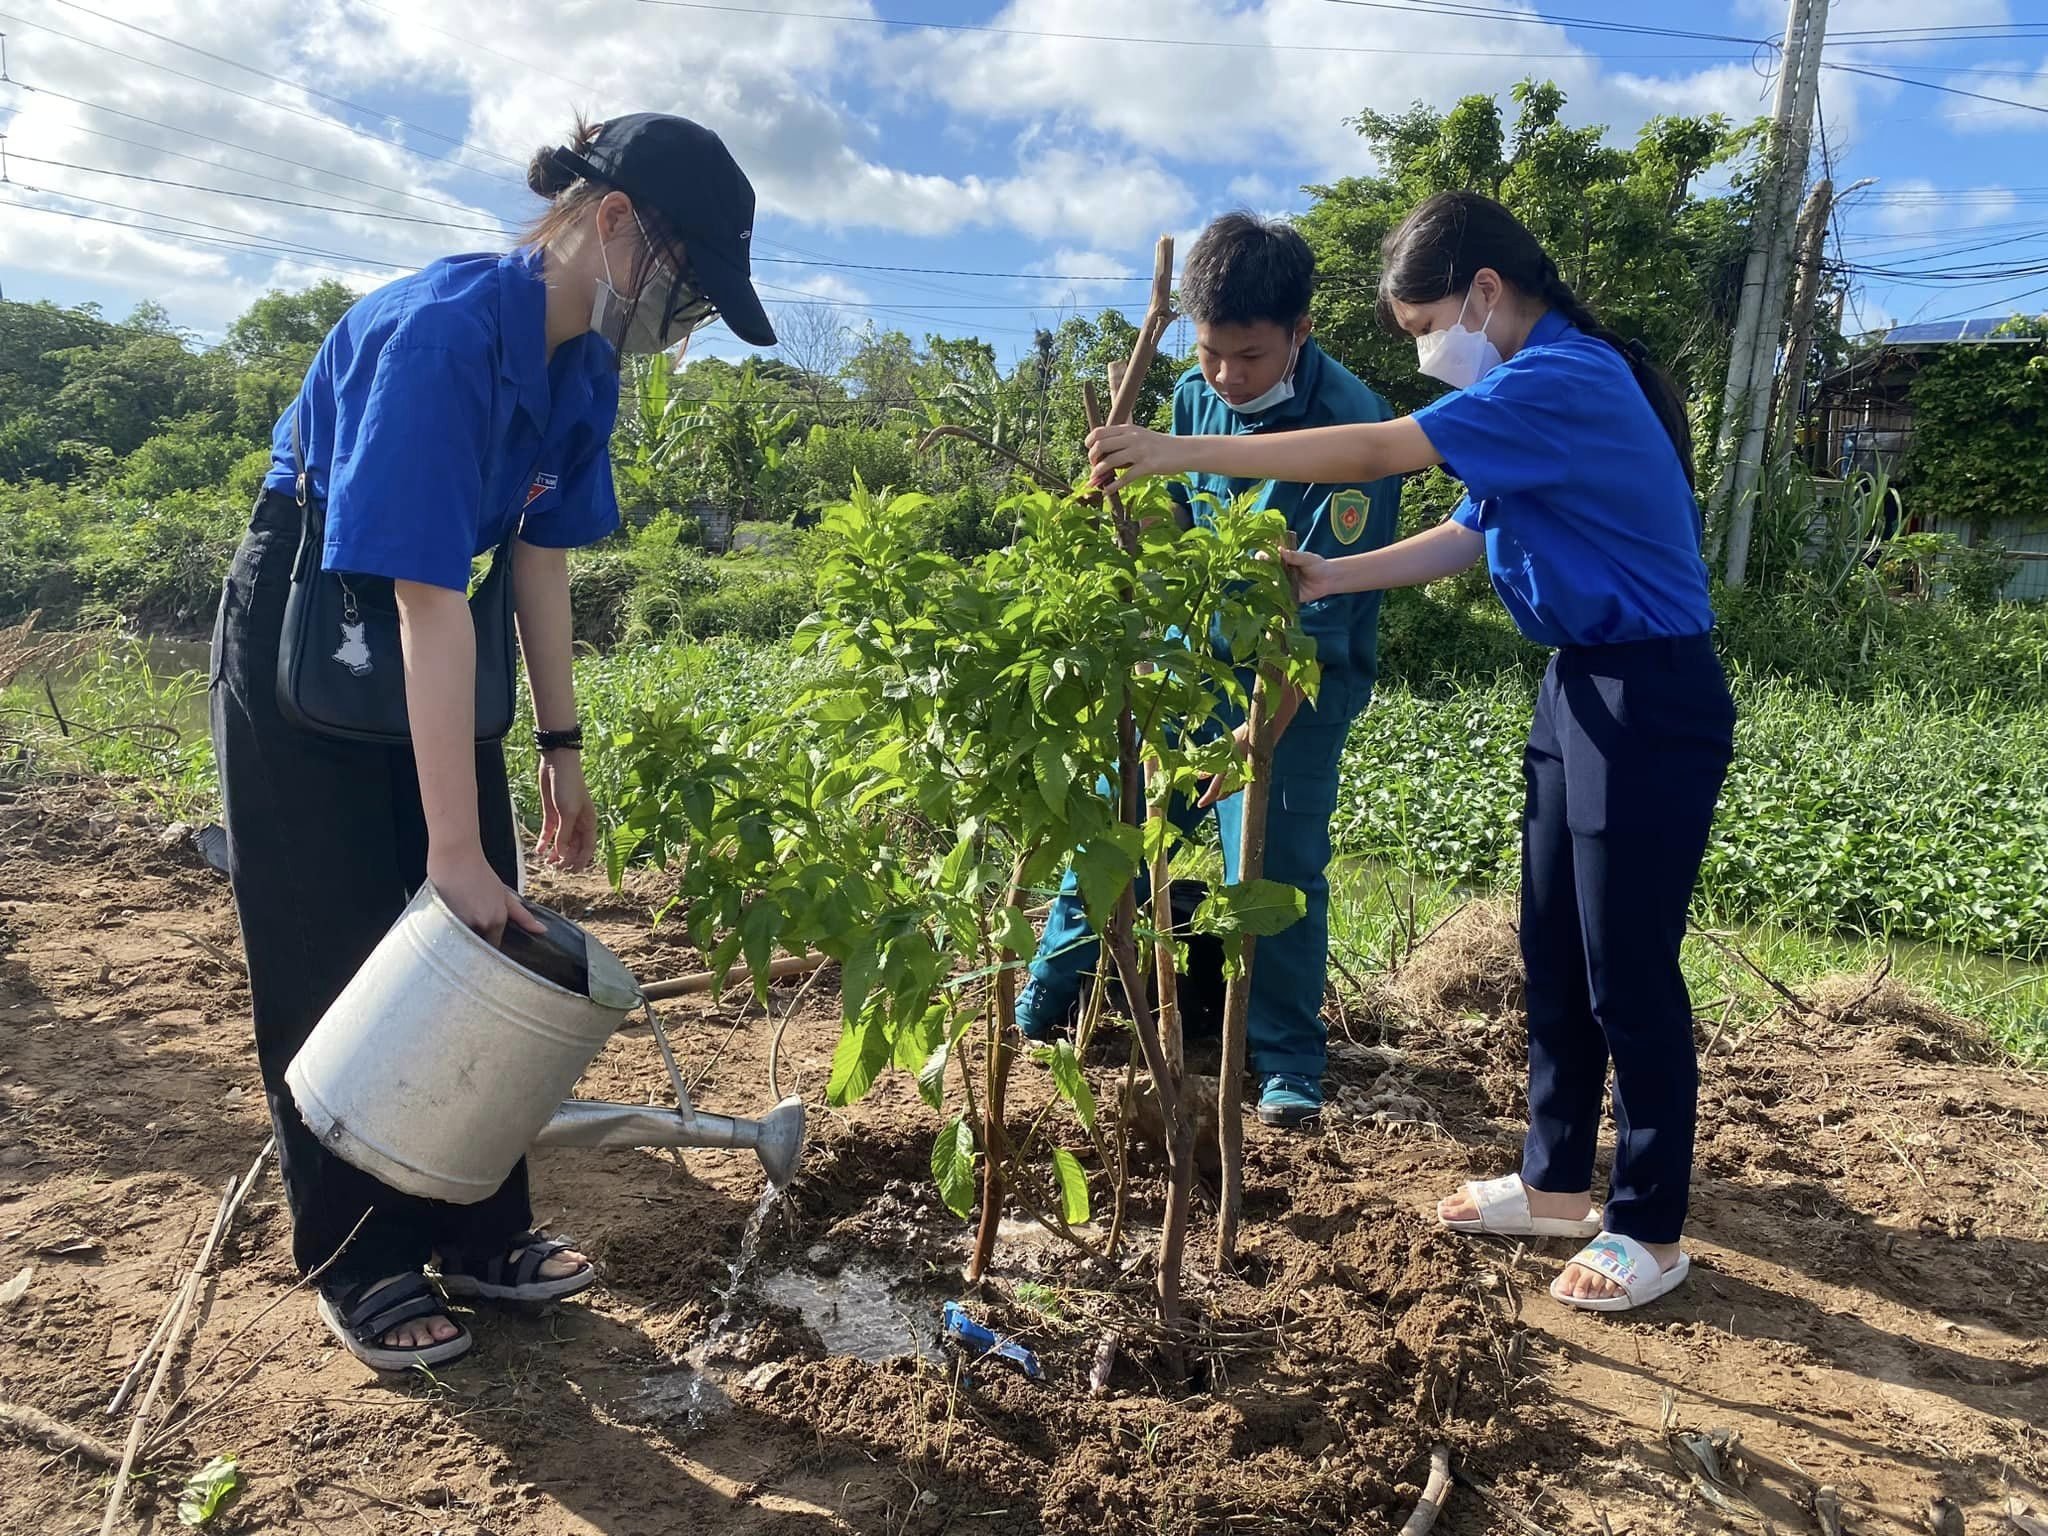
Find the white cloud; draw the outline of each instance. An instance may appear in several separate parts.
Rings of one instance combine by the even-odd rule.
[[[1292,199],[1294,195],[1291,188],[1285,191],[1274,181],[1263,174],[1257,172],[1236,176],[1226,186],[1227,195],[1241,206],[1254,210],[1274,208]]]
[[[1870,197],[1876,208],[1874,223],[1884,231],[1901,235],[1923,233],[1932,222],[1944,231],[1957,231],[1997,223],[2011,215],[2017,206],[2017,197],[2010,188],[1995,185],[1946,190],[1923,178],[1904,178],[1882,183]]]
[[[1102,303],[1115,303],[1123,307],[1142,308],[1145,289],[1137,283],[1115,280],[1143,275],[1134,264],[1113,255],[1081,248],[1062,247],[1045,259],[1027,264],[1025,271],[1045,274],[1045,282],[1036,290],[1045,303],[1061,306],[1084,307]]]

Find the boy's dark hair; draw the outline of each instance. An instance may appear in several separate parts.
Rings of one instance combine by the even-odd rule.
[[[1315,258],[1305,239],[1290,224],[1239,211],[1223,215],[1206,227],[1188,252],[1181,278],[1180,309],[1198,324],[1243,324],[1270,322],[1292,329],[1308,311],[1314,285]]]

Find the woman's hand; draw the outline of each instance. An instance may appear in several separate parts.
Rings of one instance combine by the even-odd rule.
[[[1129,424],[1096,428],[1087,437],[1092,482],[1098,489],[1117,492],[1137,478],[1174,473],[1186,466],[1176,463],[1175,440],[1172,436]]]
[[[536,935],[545,934],[544,925],[526,907],[515,891],[507,887],[490,864],[478,843],[452,856],[429,852],[427,875],[437,894],[456,916],[492,944],[498,945],[508,922]]]
[[[588,867],[596,844],[596,819],[594,806],[583,774],[580,752],[565,749],[541,753],[538,778],[543,820],[535,853],[546,863],[573,871]]]
[[[1298,603],[1304,605],[1335,595],[1339,590],[1334,583],[1333,562],[1323,556],[1303,551],[1283,550],[1279,554],[1286,567]]]

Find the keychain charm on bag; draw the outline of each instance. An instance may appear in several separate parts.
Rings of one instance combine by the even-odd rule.
[[[384,577],[349,577],[323,568],[326,520],[301,449],[296,416],[290,427],[302,528],[279,643],[275,693],[280,711],[289,724],[322,736],[392,745],[411,742],[403,666],[376,664],[403,657],[395,584]],[[490,569],[468,600],[475,631],[475,739],[482,744],[501,740],[510,730],[515,715],[516,640],[511,550],[520,525],[516,519],[493,553]]]

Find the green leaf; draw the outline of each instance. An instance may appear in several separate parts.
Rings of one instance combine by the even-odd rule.
[[[1096,1117],[1096,1103],[1072,1043],[1062,1038],[1054,1044],[1049,1065],[1052,1079],[1060,1095],[1075,1111],[1085,1130],[1093,1131]]]
[[[858,1017],[864,1009],[880,975],[880,951],[871,939],[862,939],[846,958],[841,967],[841,988],[843,1017],[849,1022]]]
[[[1027,915],[1018,907],[1008,906],[1001,909],[994,915],[992,936],[1000,950],[1022,959],[1035,953],[1037,941],[1035,931]]]
[[[1074,856],[1073,865],[1088,913],[1098,931],[1105,929],[1112,911],[1132,879],[1136,867],[1135,860],[1113,841],[1096,840],[1081,848]]]
[[[757,998],[765,1000],[767,993],[766,977],[771,963],[774,942],[783,924],[783,913],[773,900],[762,899],[751,904],[745,912],[741,925],[742,952],[747,966],[755,981]]]
[[[211,1520],[239,1488],[240,1478],[237,1461],[232,1457],[217,1457],[191,1476],[180,1491],[177,1510],[180,1523],[189,1526],[201,1526]]]
[[[1074,760],[1053,740],[1041,740],[1034,751],[1033,765],[1036,781],[1047,806],[1056,814],[1063,812],[1074,777]]]
[[[918,1072],[917,1077],[920,1096],[932,1109],[937,1110],[943,1106],[944,1080],[949,1063],[952,1042],[948,1038],[933,1049]]]
[[[977,1153],[973,1135],[963,1116],[954,1116],[940,1131],[934,1143],[931,1160],[932,1173],[945,1204],[955,1215],[964,1219],[973,1208],[976,1196],[976,1171]]]
[[[1282,932],[1305,915],[1306,896],[1294,887],[1264,879],[1212,890],[1193,915],[1193,931],[1222,938],[1263,937]]]
[[[1061,1195],[1063,1215],[1069,1226],[1078,1226],[1088,1221],[1091,1208],[1086,1174],[1075,1155],[1063,1147],[1052,1152],[1053,1168]]]
[[[607,880],[615,891],[621,887],[625,868],[632,855],[637,851],[641,841],[641,833],[628,825],[613,827],[605,840]]]
[[[864,1097],[891,1056],[891,1043],[881,1018],[873,1014],[866,1014],[845,1025],[834,1055],[827,1093],[828,1104],[842,1108]]]

